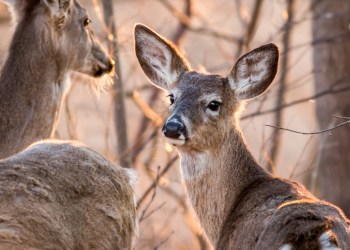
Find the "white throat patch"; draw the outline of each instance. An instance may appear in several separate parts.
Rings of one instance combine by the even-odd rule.
[[[184,180],[187,181],[200,176],[206,172],[209,164],[209,158],[208,154],[204,153],[197,153],[193,154],[181,153],[179,149],[180,158],[181,172]]]

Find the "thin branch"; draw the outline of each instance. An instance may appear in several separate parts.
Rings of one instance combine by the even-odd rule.
[[[286,103],[278,107],[273,108],[255,112],[245,115],[241,117],[241,120],[249,119],[250,118],[264,115],[276,112],[276,111],[300,104],[315,99],[319,98],[326,95],[334,94],[342,92],[349,91],[350,90],[350,86],[346,86],[342,88],[334,89],[335,86],[346,81],[347,79],[340,79],[334,84],[330,86],[330,88],[315,94],[309,97],[303,98],[293,101],[289,103]]]
[[[144,214],[143,217],[140,218],[139,223],[140,223],[148,218],[156,212],[160,210],[166,203],[167,202],[164,202],[162,203],[154,209],[149,212],[148,214]]]
[[[333,127],[326,129],[314,132],[302,132],[286,128],[277,127],[270,125],[266,125],[264,126],[271,127],[277,129],[282,130],[299,134],[306,135],[312,135],[326,133],[348,124],[350,124],[350,119],[337,125]]]
[[[167,242],[174,233],[174,231],[172,231],[168,236],[168,237],[163,240],[153,248],[153,250],[157,250],[163,245]]]
[[[235,42],[239,44],[240,40],[238,37],[218,31],[210,28],[206,26],[200,27],[193,27],[190,23],[190,18],[176,10],[168,1],[164,0],[159,0],[169,11],[171,13],[178,19],[180,23],[185,26],[187,30],[193,32],[204,35],[208,35],[213,37],[217,39],[221,39],[230,42]]]
[[[157,189],[157,185],[154,185],[153,187],[152,185],[153,193],[150,200],[146,206],[143,210],[139,219],[139,223],[140,223],[145,219],[145,215],[147,211],[153,202],[155,198]],[[159,181],[159,177],[160,179],[159,174],[160,168],[158,165],[157,172],[157,173],[155,181],[157,184]]]
[[[170,160],[164,168],[153,182],[146,190],[143,194],[139,200],[137,205],[137,209],[139,209],[141,205],[145,200],[147,197],[151,192],[158,184],[160,178],[165,175],[168,171],[173,165],[177,160],[178,158],[178,156],[176,156],[171,159]]]

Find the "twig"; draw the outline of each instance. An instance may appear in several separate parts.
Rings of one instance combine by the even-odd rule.
[[[176,10],[168,1],[164,0],[159,0],[159,2],[163,3],[166,8],[185,26],[187,30],[193,32],[198,33],[204,35],[208,35],[213,37],[217,39],[221,39],[230,42],[240,43],[240,39],[238,37],[215,30],[211,29],[210,28],[206,26],[200,27],[195,27],[191,26],[190,22],[190,18]]]
[[[271,136],[271,147],[269,155],[270,155],[267,167],[267,169],[270,173],[274,174],[276,169],[276,162],[280,148],[281,142],[280,130],[274,130]],[[284,100],[284,95],[286,87],[287,81],[287,69],[289,61],[289,53],[287,53],[282,57],[281,68],[281,75],[279,87],[275,106],[279,107],[283,104]],[[294,0],[288,0],[288,4],[287,8],[288,18],[286,22],[286,26],[289,26],[293,19],[294,13]],[[285,31],[283,38],[283,47],[285,51],[289,51],[288,50],[290,42],[291,27]],[[274,120],[275,127],[281,127],[282,123],[282,109],[276,111],[275,115]]]
[[[153,182],[149,187],[143,194],[139,200],[137,205],[137,209],[139,209],[141,205],[145,200],[147,197],[151,192],[158,184],[160,178],[165,175],[172,166],[176,161],[178,158],[178,156],[174,156],[174,157],[170,159],[170,160],[164,168]]]
[[[132,96],[135,103],[139,108],[142,112],[144,116],[145,117],[149,120],[153,122],[156,127],[160,127],[163,123],[163,121],[162,117],[155,112],[150,105],[149,105],[141,98],[139,93],[136,91],[134,91]]]
[[[139,223],[140,223],[148,218],[153,214],[162,208],[166,203],[167,202],[164,202],[162,203],[154,209],[152,210],[147,214],[143,214],[143,216],[139,219]]]
[[[277,127],[270,125],[266,125],[264,126],[271,127],[277,129],[278,129],[295,133],[305,135],[311,135],[320,134],[328,132],[330,132],[335,129],[350,123],[350,119],[337,125],[333,127],[327,129],[314,132],[302,132],[286,128]]]
[[[143,139],[143,138],[144,136],[141,137],[142,139],[138,138],[135,139],[135,144],[130,148],[132,149],[131,156],[131,162],[134,163],[135,163],[139,155],[147,144],[155,138],[156,138],[158,133],[159,129],[158,127],[154,127],[152,132],[148,137],[147,139]]]
[[[157,189],[157,185],[154,185],[153,187],[152,185],[153,193],[150,200],[146,206],[141,213],[141,215],[139,219],[139,223],[140,223],[144,220],[145,216],[145,215],[147,211],[151,205],[155,198]],[[157,173],[155,181],[157,184],[159,181],[159,174],[160,168],[158,165],[157,169]]]
[[[334,87],[340,83],[344,82],[350,79],[339,79],[335,84],[331,85],[329,89],[320,92],[313,95],[312,96],[293,101],[289,103],[286,103],[278,107],[273,108],[255,112],[242,116],[241,119],[242,120],[248,119],[253,117],[260,116],[275,112],[279,110],[283,109],[312,100],[313,99],[319,98],[326,95],[338,93],[348,91],[350,90],[350,86],[346,86],[342,88],[334,89]]]
[[[167,238],[163,240],[157,245],[153,248],[153,250],[157,250],[163,245],[167,242],[174,233],[174,231],[172,231],[168,236]]]

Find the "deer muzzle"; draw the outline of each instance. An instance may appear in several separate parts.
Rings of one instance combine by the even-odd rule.
[[[186,140],[186,135],[185,137],[186,132],[186,128],[184,124],[178,116],[174,116],[172,117],[166,121],[162,129],[163,134],[169,143],[170,143],[176,146],[177,145],[182,145],[184,144]]]

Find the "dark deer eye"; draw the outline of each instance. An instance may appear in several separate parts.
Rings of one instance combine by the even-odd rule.
[[[170,95],[168,95],[170,102],[171,106],[174,102],[174,97],[171,93]]]
[[[212,111],[218,111],[221,104],[220,102],[216,101],[212,101],[212,103],[211,101],[207,107]]]
[[[83,23],[84,27],[88,27],[91,22],[92,21],[88,18],[86,18]]]

